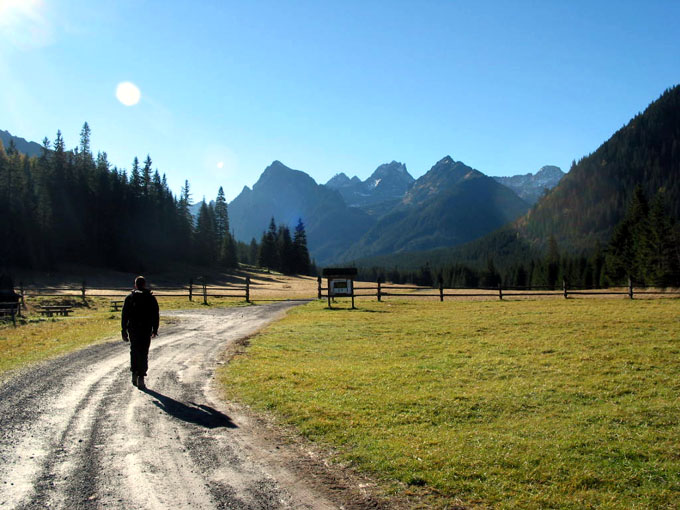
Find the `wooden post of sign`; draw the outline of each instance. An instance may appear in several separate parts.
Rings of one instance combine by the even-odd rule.
[[[321,276],[319,276],[317,277],[318,295],[318,296],[319,301],[322,297],[322,280]]]
[[[381,288],[381,279],[378,279],[377,284],[377,298],[378,302],[381,302],[382,295]]]
[[[568,299],[567,283],[566,278],[563,278],[563,294],[565,299]]]
[[[501,300],[503,299],[502,288],[502,286],[500,282],[498,285],[499,299]]]
[[[192,301],[193,295],[193,279],[191,278],[189,282],[189,301]]]
[[[629,276],[628,281],[628,293],[629,297],[631,300],[634,299],[633,290],[633,283],[631,278]]]
[[[246,282],[245,294],[246,302],[249,303],[250,303],[250,278],[251,277],[247,276],[246,277],[245,284]]]

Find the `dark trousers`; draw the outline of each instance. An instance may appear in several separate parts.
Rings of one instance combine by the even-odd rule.
[[[139,376],[146,376],[148,367],[148,354],[151,338],[151,334],[130,332],[129,338],[130,340],[130,368],[131,372]]]

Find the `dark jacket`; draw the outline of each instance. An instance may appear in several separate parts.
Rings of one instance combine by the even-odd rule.
[[[156,299],[148,289],[135,290],[130,294],[125,299],[122,311],[121,324],[121,328],[123,332],[129,332],[139,335],[147,335],[156,334],[159,326],[159,307]]]

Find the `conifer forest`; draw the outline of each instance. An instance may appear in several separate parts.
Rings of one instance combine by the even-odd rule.
[[[140,162],[136,156],[129,171],[110,165],[105,151],[93,156],[90,146],[90,128],[86,122],[82,128],[78,147],[68,151],[60,131],[53,142],[44,138],[40,156],[29,157],[17,151],[12,144],[5,148],[0,141],[0,213],[1,221],[0,266],[52,271],[63,263],[88,265],[126,271],[164,270],[182,264],[228,270],[236,268],[239,263],[261,264],[267,268],[304,274],[311,270],[304,224],[301,218],[295,229],[294,239],[285,225],[264,233],[261,246],[253,239],[249,245],[236,241],[230,232],[227,202],[221,186],[214,202],[202,202],[196,218],[192,217],[190,184],[186,180],[178,198],[170,191],[165,176],[155,169],[150,155]]]

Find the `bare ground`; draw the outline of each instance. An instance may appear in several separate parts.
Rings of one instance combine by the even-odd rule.
[[[0,385],[0,509],[68,508],[73,509],[356,509],[402,506],[378,497],[376,487],[350,470],[326,463],[322,452],[236,405],[223,402],[213,379],[215,365],[239,342],[284,313],[292,304],[286,302],[254,307],[171,312],[172,322],[152,343],[147,391],[140,391],[130,384],[128,345],[118,340],[93,346],[18,373]]]

